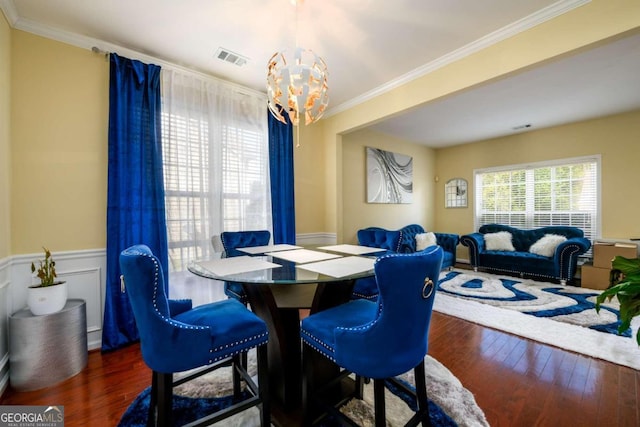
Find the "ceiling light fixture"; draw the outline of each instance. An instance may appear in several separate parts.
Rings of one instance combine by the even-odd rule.
[[[285,112],[294,126],[298,126],[301,115],[306,126],[320,119],[326,110],[328,103],[327,67],[323,59],[310,50],[301,48],[297,44],[298,5],[302,0],[292,1],[296,8],[296,46],[293,52],[286,50],[274,54],[267,63],[267,85],[268,107],[273,116],[281,122],[286,123],[284,116]]]

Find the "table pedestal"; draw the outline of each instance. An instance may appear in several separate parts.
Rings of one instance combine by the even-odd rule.
[[[302,382],[302,345],[300,337],[300,326],[299,309],[290,307],[278,307],[270,286],[263,284],[244,284],[251,309],[266,322],[269,330],[269,382],[272,410],[272,419],[276,425],[283,426],[299,425],[302,418],[303,397]],[[326,283],[318,283],[310,313],[314,313],[340,304],[350,300],[354,283],[353,279]],[[320,380],[327,375],[326,366],[322,366],[317,375]],[[334,369],[330,369],[330,377],[336,374],[338,368],[334,365]]]
[[[9,319],[10,379],[11,386],[18,391],[34,390],[50,386],[73,376],[80,372],[87,364],[88,357],[86,309],[85,300],[69,299],[63,309],[59,312],[40,316],[33,315],[29,309],[25,308],[11,315]]]

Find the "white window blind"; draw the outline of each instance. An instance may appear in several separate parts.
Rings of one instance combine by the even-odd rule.
[[[213,257],[211,237],[225,231],[264,229],[271,230],[271,212],[268,159],[267,109],[263,95],[256,96],[226,85],[173,71],[163,70],[162,137],[166,211],[170,267],[171,273],[184,271],[190,261]]]
[[[502,168],[479,170],[475,172],[475,225],[477,230],[481,225],[492,223],[505,224],[520,228],[534,228],[551,225],[575,226],[583,230],[586,238],[592,240],[599,236],[599,179],[600,157],[591,157],[528,165],[519,165]]]

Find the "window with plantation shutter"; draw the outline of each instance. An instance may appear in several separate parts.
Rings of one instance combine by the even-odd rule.
[[[171,281],[192,280],[192,275],[179,273],[184,272],[191,261],[215,257],[211,239],[222,232],[264,229],[271,231],[271,202],[269,182],[269,159],[266,100],[264,94],[255,94],[236,86],[172,70],[163,70],[162,107],[162,140],[165,199]]]
[[[482,225],[492,223],[505,224],[520,228],[534,228],[551,225],[575,226],[583,230],[586,238],[592,240],[599,236],[600,228],[599,186],[600,156],[586,158],[566,159],[559,161],[477,170],[475,174],[475,224],[476,230]]]

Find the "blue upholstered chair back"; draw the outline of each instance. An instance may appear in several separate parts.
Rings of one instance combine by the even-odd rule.
[[[385,249],[392,252],[398,252],[401,235],[399,231],[388,230],[377,227],[370,227],[358,230],[357,235],[358,241],[360,245]]]
[[[442,247],[433,246],[422,251],[410,254],[392,254],[378,258],[374,266],[379,292],[377,316],[361,326],[352,328],[337,328],[335,332],[335,354],[337,363],[349,370],[371,378],[386,378],[395,376],[413,369],[427,354],[428,333],[438,278],[440,273],[443,254]]]
[[[126,291],[134,314],[140,338],[142,355],[145,362],[152,370],[165,373],[177,372],[204,365],[207,361],[202,359],[200,355],[204,354],[208,356],[211,341],[209,327],[195,326],[176,321],[171,318],[170,305],[166,295],[164,275],[158,260],[146,245],[135,245],[122,252],[119,259],[124,278]],[[191,300],[182,300],[186,309],[191,309]],[[167,349],[182,348],[184,352],[168,352]],[[171,353],[177,356],[167,356]]]
[[[426,233],[424,229],[421,225],[417,224],[411,224],[406,226],[405,226],[399,230],[401,235],[400,237],[399,248],[398,252],[403,253],[410,253],[416,251],[416,234]]]
[[[222,232],[220,236],[227,258],[236,256],[247,255],[246,253],[237,250],[236,248],[261,246],[268,245],[271,237],[269,230],[256,230],[254,231]]]

